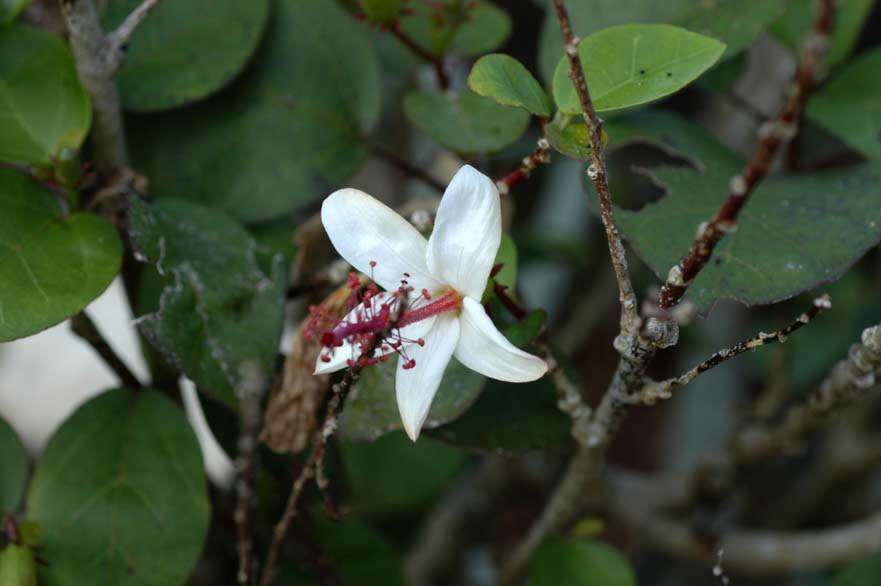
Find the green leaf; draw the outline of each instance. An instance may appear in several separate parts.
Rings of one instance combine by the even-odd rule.
[[[365,369],[347,402],[341,417],[339,434],[342,439],[353,441],[371,441],[392,430],[403,429],[395,395],[396,359]],[[428,415],[424,429],[436,427],[460,417],[474,402],[482,390],[486,380],[483,376],[469,369],[453,358],[446,370]]]
[[[547,312],[544,310],[534,310],[527,315],[523,320],[512,325],[505,330],[505,337],[514,345],[522,349],[527,349],[536,338],[547,321]]]
[[[401,559],[395,548],[378,533],[367,525],[351,519],[347,519],[340,522],[319,522],[316,533],[317,538],[339,575],[340,581],[344,586],[403,586],[404,582],[401,569]],[[294,582],[282,582],[289,585]]]
[[[831,586],[872,586],[881,582],[881,554],[875,554],[852,564],[836,576]]]
[[[129,109],[143,111],[168,109],[201,99],[223,87],[242,70],[258,46],[269,12],[269,0],[176,0],[172,2],[160,2],[134,34],[129,44],[123,65],[117,76],[123,106]],[[115,0],[109,3],[103,22],[107,30],[115,29],[144,0]]]
[[[812,96],[807,108],[807,115],[813,121],[819,124],[850,146],[860,151],[868,157],[876,159],[881,157],[881,88],[877,82],[878,77],[881,73],[881,49],[876,49],[861,56]]]
[[[114,227],[100,217],[88,213],[76,213],[65,217],[55,199],[33,180],[14,169],[0,167],[0,343],[31,335],[60,322],[81,310],[107,287],[118,272],[121,262],[122,249]]]
[[[484,0],[471,1],[455,0],[442,0],[438,2],[412,2],[407,6],[413,14],[400,20],[403,31],[419,45],[431,53],[441,55],[453,50],[469,55],[478,55],[495,50],[503,43],[510,33],[511,21],[506,12],[491,2]]]
[[[134,393],[124,389],[107,392],[81,406],[57,431],[38,462],[27,500],[28,519],[39,523],[43,531],[41,554],[49,563],[40,569],[40,584],[48,586],[64,584],[112,584],[118,586],[182,584],[195,566],[208,528],[210,509],[201,455],[197,440],[180,408],[153,390]]]
[[[271,219],[327,193],[330,185],[342,183],[368,158],[363,139],[379,118],[381,89],[378,60],[368,36],[369,30],[328,0],[278,0],[264,38],[248,72],[230,88],[196,106],[164,114],[132,117],[129,122],[134,166],[150,178],[151,194],[157,197],[183,197],[221,209],[246,222]]]
[[[678,26],[716,39],[726,44],[723,60],[732,57],[751,43],[772,23],[782,15],[788,0],[669,0],[662,2],[655,0],[580,0],[568,4],[575,34],[583,38],[593,33],[612,26],[633,23],[660,23]],[[544,80],[551,80],[563,50],[559,26],[552,6],[548,6],[539,42],[539,70]]]
[[[10,544],[0,551],[0,584],[7,586],[37,586],[36,564],[32,550],[25,546]]]
[[[71,53],[60,38],[50,33],[23,25],[12,25],[0,29],[0,119],[0,161],[23,164],[50,165],[63,149],[78,150],[90,126],[91,112],[89,99],[79,82]]]
[[[161,200],[151,207],[136,197],[131,204],[130,217],[132,241],[137,251],[170,280],[162,293],[159,310],[139,319],[140,329],[152,343],[170,358],[204,391],[232,406],[236,404],[234,389],[248,364],[255,364],[268,374],[275,358],[282,329],[286,274],[278,257],[269,276],[261,270],[257,258],[257,245],[249,233],[225,214],[181,200],[169,199]]]
[[[550,145],[556,150],[569,157],[578,160],[589,160],[592,155],[592,148],[587,127],[580,116],[570,116],[558,111],[552,120],[546,127],[546,136]],[[605,145],[608,141],[608,137],[604,128],[601,134]]]
[[[445,146],[461,153],[476,153],[497,151],[513,143],[523,134],[529,122],[529,114],[521,109],[499,105],[464,88],[458,95],[436,91],[411,91],[405,95],[403,105],[406,116],[418,128]]]
[[[516,282],[518,262],[517,246],[509,234],[503,233],[500,245],[493,266],[502,265],[497,273],[489,279],[481,300],[486,301],[494,295],[494,286],[496,283],[508,289],[510,293],[516,297],[514,293]]]
[[[535,382],[520,384],[514,384],[490,380],[478,399],[463,416],[453,422],[426,432],[429,436],[457,446],[494,453],[501,452],[517,453],[535,450],[544,450],[566,446],[571,442],[570,430],[571,420],[558,409],[556,391],[547,376]]]
[[[5,514],[14,512],[18,507],[24,490],[28,472],[27,458],[22,445],[16,433],[3,418],[0,418],[0,470],[4,471],[0,477],[0,519]]]
[[[718,299],[731,298],[747,305],[774,303],[838,278],[859,258],[881,238],[881,169],[871,165],[862,165],[844,170],[765,179],[757,188],[740,216],[736,233],[726,236],[717,247],[711,260],[690,287],[687,296],[703,314],[707,312]],[[729,180],[743,167],[732,157],[702,158],[703,172],[687,168],[662,167],[646,173],[668,192],[664,198],[637,211],[616,210],[619,228],[637,252],[661,278],[666,278],[667,272],[688,250],[698,226],[712,216],[727,196]]]
[[[26,7],[30,0],[0,0],[0,25],[8,23],[16,19],[19,13]]]
[[[599,31],[582,40],[578,48],[593,103],[597,111],[617,110],[647,103],[674,93],[689,84],[716,62],[725,50],[725,45],[717,40],[680,28],[667,25],[622,25]],[[553,96],[560,110],[568,114],[580,114],[582,110],[578,96],[569,77],[569,63],[565,55],[558,63],[553,79]]]
[[[601,542],[585,540],[567,541],[557,538],[553,538],[544,542],[535,553],[530,563],[530,577],[532,586],[558,586],[564,584],[568,586],[636,586],[636,576],[628,560],[615,549]]]
[[[481,57],[474,65],[468,78],[468,86],[476,93],[503,105],[523,108],[528,112],[540,116],[549,117],[551,113],[551,105],[547,95],[532,74],[516,59],[504,54],[492,54]]]
[[[355,514],[385,515],[415,512],[433,501],[461,469],[466,458],[462,452],[429,440],[412,442],[401,431],[385,435],[372,443],[344,443],[341,447],[341,455],[352,496],[351,508]]]
[[[835,9],[835,21],[832,30],[832,38],[825,61],[831,68],[847,58],[855,46],[873,5],[873,0],[838,0]],[[775,37],[794,50],[798,49],[811,29],[819,3],[802,1],[789,2],[783,15],[770,29]]]
[[[398,16],[401,10],[402,0],[359,0],[359,4],[366,15],[372,22],[383,23],[394,21]]]

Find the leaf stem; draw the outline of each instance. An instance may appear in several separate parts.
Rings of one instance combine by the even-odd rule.
[[[450,89],[450,79],[445,69],[442,56],[435,55],[424,48],[403,31],[399,21],[395,20],[389,27],[389,32],[414,54],[433,67],[436,75],[439,87],[443,91]]]
[[[688,253],[670,271],[659,296],[659,308],[670,309],[679,302],[695,278],[709,261],[716,246],[725,235],[736,231],[739,214],[756,187],[767,174],[781,146],[796,136],[800,115],[817,78],[821,76],[835,12],[835,0],[821,0],[820,9],[812,30],[803,42],[800,60],[789,94],[775,118],[759,126],[759,143],[750,160],[742,172],[730,180],[728,197],[712,218],[700,227]]]

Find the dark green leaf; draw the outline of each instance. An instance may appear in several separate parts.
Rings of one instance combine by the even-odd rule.
[[[150,178],[151,194],[157,197],[185,197],[225,211],[247,222],[271,219],[327,193],[329,184],[341,183],[367,159],[362,137],[373,127],[379,116],[381,89],[378,62],[368,35],[369,30],[328,0],[278,0],[264,39],[248,73],[231,87],[203,103],[166,114],[134,117],[130,122],[134,165]]]
[[[87,95],[79,83],[72,56],[64,42],[53,34],[23,25],[13,25],[0,29],[0,104],[0,161],[25,164],[50,165],[63,149],[77,150],[88,132],[91,119],[90,103]]]
[[[835,20],[832,32],[832,38],[828,53],[825,58],[829,66],[835,66],[848,57],[858,40],[860,33],[874,3],[874,0],[837,0],[835,11]],[[775,37],[796,51],[805,39],[812,27],[816,11],[820,4],[815,2],[794,1],[789,2],[783,15],[770,29]]]
[[[368,526],[355,520],[348,519],[340,522],[319,522],[317,530],[317,537],[322,547],[339,573],[340,581],[343,586],[404,586],[400,556],[391,544],[375,531]]]
[[[25,7],[28,4],[29,0],[0,0],[0,25],[12,22]]]
[[[876,49],[858,58],[812,97],[807,109],[808,116],[850,146],[860,151],[869,158],[881,158],[881,85],[877,82],[881,71],[881,49]]]
[[[413,91],[406,94],[403,105],[405,114],[414,125],[442,144],[460,153],[476,153],[497,151],[515,142],[525,131],[529,121],[529,114],[521,109],[499,105],[464,88],[458,95],[435,91]]]
[[[36,564],[32,550],[28,547],[10,544],[0,551],[0,583],[4,586],[37,586]]]
[[[28,336],[58,323],[81,310],[107,287],[120,269],[122,250],[116,231],[108,222],[92,214],[78,213],[64,217],[56,200],[33,180],[14,169],[0,167],[0,342]]]
[[[832,583],[832,586],[873,586],[881,582],[881,554],[870,556],[850,565],[837,576]]]
[[[359,0],[359,4],[366,15],[372,22],[384,23],[394,21],[398,16],[401,10],[402,0]]]
[[[225,214],[181,200],[169,199],[161,200],[151,207],[138,199],[132,199],[130,214],[132,240],[137,251],[171,280],[162,293],[159,310],[140,319],[140,330],[204,391],[231,405],[235,405],[234,390],[246,365],[251,362],[268,373],[274,362],[282,327],[286,272],[277,258],[271,275],[266,275],[260,268],[256,257],[257,245],[249,233]]]
[[[80,407],[55,434],[38,462],[27,500],[28,519],[40,524],[43,532],[41,553],[49,563],[40,569],[40,583],[48,586],[64,584],[113,584],[117,586],[164,586],[183,583],[197,562],[208,527],[210,507],[200,451],[196,438],[181,410],[158,393],[146,390],[136,394],[124,389],[107,392]]]
[[[500,245],[494,264],[494,266],[502,265],[495,275],[490,278],[483,294],[482,299],[485,301],[493,295],[494,287],[496,283],[508,289],[509,294],[516,296],[514,293],[516,282],[518,266],[518,257],[516,245],[508,233],[503,233]]]
[[[736,233],[728,236],[717,246],[712,259],[691,285],[687,294],[700,312],[707,312],[718,299],[731,298],[748,305],[772,303],[836,279],[881,238],[881,170],[870,164],[842,170],[794,176],[768,178],[759,185],[740,216]],[[639,211],[620,210],[615,214],[620,228],[633,247],[661,278],[665,278],[668,271],[688,250],[698,226],[711,217],[727,196],[730,178],[739,172],[742,166],[734,155],[713,157],[712,153],[723,151],[722,147],[703,150],[702,171],[686,168],[661,167],[650,172],[650,176],[669,193],[659,202],[647,205]],[[685,142],[696,142],[684,131]]]
[[[351,507],[355,513],[374,514],[396,514],[416,511],[433,501],[462,467],[466,456],[461,452],[427,439],[416,442],[411,441],[401,431],[385,435],[372,443],[345,443],[341,446],[342,458],[352,495]]]
[[[516,384],[490,380],[476,402],[462,417],[451,423],[429,431],[428,435],[452,444],[481,451],[518,453],[533,450],[542,450],[566,446],[571,439],[570,431],[571,420],[558,409],[556,391],[551,382],[546,377],[535,382]]]
[[[28,472],[27,459],[22,445],[16,433],[4,420],[0,417],[0,469],[2,473],[0,477],[0,519],[4,514],[14,512],[18,507],[24,490]]]
[[[628,560],[612,547],[600,542],[584,540],[566,541],[555,537],[544,542],[533,556],[530,567],[531,585],[536,586],[557,586],[565,584],[567,586],[636,586],[636,576]]]
[[[160,2],[132,37],[118,79],[122,101],[126,108],[142,111],[161,110],[178,106],[203,98],[221,88],[243,69],[259,43],[269,11],[269,0],[176,0],[171,2]],[[107,30],[115,29],[144,0],[112,0],[103,19]]]
[[[580,0],[568,3],[575,33],[583,38],[597,31],[616,25],[632,23],[660,23],[678,26],[717,39],[727,45],[723,60],[736,55],[760,35],[767,27],[781,16],[788,0],[670,0],[660,2],[654,0]],[[539,71],[544,79],[550,81],[563,52],[562,39],[553,7],[548,6],[539,43]]]
[[[547,95],[529,71],[516,59],[504,54],[492,54],[481,57],[474,65],[468,78],[468,85],[476,93],[503,105],[520,107],[535,115],[549,117],[551,113],[551,105]]]
[[[527,315],[523,320],[512,325],[505,330],[505,337],[514,345],[522,349],[527,349],[536,338],[547,321],[547,312],[543,310],[534,310]]]
[[[500,46],[509,35],[511,28],[510,16],[491,2],[480,0],[473,2],[463,2],[459,0],[442,0],[438,2],[411,2],[408,7],[414,13],[400,21],[404,32],[418,44],[430,52],[440,56],[454,49],[466,55],[478,55],[492,51]]]
[[[371,441],[390,431],[403,428],[396,401],[395,388],[396,359],[365,370],[347,402],[341,418],[340,438],[353,441]],[[453,359],[447,367],[423,429],[428,429],[442,425],[459,417],[474,403],[483,388],[486,379]]]
[[[622,25],[596,32],[581,41],[579,51],[593,102],[597,111],[615,110],[647,103],[674,93],[693,81],[716,62],[725,50],[725,45],[717,40],[680,28],[667,25]],[[569,63],[565,55],[558,63],[553,80],[553,95],[559,109],[566,114],[580,114],[582,110],[578,96],[569,77]]]

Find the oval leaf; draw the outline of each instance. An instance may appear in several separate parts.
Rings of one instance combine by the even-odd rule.
[[[27,478],[28,470],[27,459],[22,445],[16,433],[6,421],[0,418],[0,468],[3,472],[0,476],[0,519],[5,514],[14,513],[19,506]]]
[[[860,151],[869,158],[881,158],[881,86],[878,82],[878,78],[881,73],[881,49],[876,49],[858,58],[812,96],[807,109],[807,116],[847,144]]]
[[[565,584],[567,586],[636,586],[636,576],[628,560],[612,547],[600,542],[584,540],[570,541],[553,538],[543,543],[533,556],[530,567],[531,585],[536,586],[557,586]]]
[[[200,99],[221,88],[242,70],[259,43],[269,11],[269,0],[176,0],[172,2],[160,2],[134,34],[129,44],[123,65],[117,76],[123,105],[129,109],[143,111],[167,109]],[[115,0],[109,3],[104,23],[108,31],[115,28],[144,0]]]
[[[181,410],[160,394],[147,390],[137,394],[118,389],[99,396],[79,408],[55,434],[38,462],[27,500],[28,518],[42,528],[42,554],[49,563],[40,569],[40,584],[113,584],[118,586],[183,584],[198,559],[208,527],[210,508],[201,454],[196,438]]]
[[[395,397],[396,359],[369,368],[362,375],[347,402],[340,421],[340,438],[353,441],[371,441],[392,430],[403,429]],[[486,381],[484,377],[469,369],[454,359],[447,367],[423,428],[429,429],[449,422],[461,416],[476,400]]]
[[[250,70],[234,86],[199,105],[166,114],[132,117],[129,126],[134,166],[150,178],[150,190],[157,197],[184,197],[224,211],[249,223],[274,218],[327,193],[327,184],[338,184],[355,172],[368,156],[362,138],[378,121],[381,91],[378,57],[368,35],[370,30],[342,11],[335,2],[324,0],[281,0],[275,3],[267,32]]]
[[[504,54],[492,54],[480,58],[474,65],[468,78],[468,85],[476,93],[503,105],[522,108],[535,115],[547,117],[551,115],[551,104],[545,92],[527,69],[516,59]]]
[[[107,287],[118,272],[121,263],[122,249],[115,228],[94,214],[78,213],[64,217],[56,200],[32,179],[13,169],[0,169],[0,284],[0,342],[28,336],[58,323],[81,310]]]
[[[465,2],[458,0],[441,0],[437,2],[410,2],[407,7],[411,16],[401,19],[400,23],[405,33],[424,49],[436,55],[442,55],[453,49],[466,55],[478,55],[489,52],[499,47],[510,34],[511,20],[506,12],[491,2],[480,0]]]
[[[716,248],[712,259],[690,287],[687,296],[701,313],[707,313],[718,299],[731,298],[747,305],[774,303],[838,278],[858,259],[881,240],[881,167],[866,164],[841,170],[768,178],[759,185],[741,214],[737,231],[725,237]],[[622,209],[615,212],[619,227],[634,248],[659,276],[665,278],[669,270],[689,249],[697,226],[711,217],[727,196],[730,178],[741,171],[743,164],[739,158],[688,121],[669,115],[657,117],[637,116],[629,140],[638,139],[640,133],[650,142],[666,143],[669,136],[675,142],[665,145],[674,151],[692,155],[702,171],[684,167],[661,167],[645,172],[668,192],[665,197],[636,211]],[[614,140],[627,125],[617,122],[608,126]]]
[[[881,582],[881,554],[877,554],[863,559],[850,565],[838,575],[832,583],[832,586],[873,586]]]
[[[413,91],[405,96],[403,105],[405,114],[412,123],[440,143],[460,153],[476,153],[497,151],[515,142],[525,131],[529,121],[529,114],[521,109],[499,105],[466,89],[457,95],[436,91]]]
[[[139,199],[133,199],[130,211],[131,235],[134,246],[145,259],[151,261],[168,279],[156,312],[139,319],[140,329],[152,343],[169,357],[204,391],[232,406],[236,404],[234,389],[238,383],[245,363],[255,363],[267,373],[274,361],[283,323],[284,294],[286,281],[279,257],[274,260],[271,275],[264,274],[257,259],[257,244],[247,231],[223,213],[181,200],[167,199],[150,206]]]
[[[581,0],[568,4],[575,34],[583,38],[593,33],[612,26],[637,22],[646,23],[660,23],[678,26],[717,39],[727,46],[723,59],[729,58],[740,52],[756,39],[766,28],[780,18],[789,0],[670,0],[663,1],[653,0]],[[563,50],[559,26],[552,7],[549,2],[539,42],[539,70],[544,80],[551,80]]]
[[[686,86],[715,63],[724,52],[726,46],[717,40],[677,27],[666,25],[622,25],[599,31],[582,40],[578,47],[594,106],[597,111],[610,111],[647,103],[669,95]],[[581,105],[569,76],[569,60],[564,56],[558,63],[553,80],[554,99],[562,112],[569,114],[581,114]]]
[[[63,149],[78,149],[91,125],[91,111],[89,99],[79,82],[71,53],[61,39],[45,31],[21,25],[0,28],[0,134],[0,161],[24,164],[50,165]]]

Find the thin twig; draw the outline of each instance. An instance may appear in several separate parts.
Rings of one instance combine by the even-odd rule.
[[[625,251],[619,231],[615,223],[605,161],[605,150],[602,138],[602,121],[598,116],[592,102],[581,61],[578,46],[579,40],[573,33],[568,13],[563,0],[553,0],[554,6],[564,42],[565,53],[569,62],[569,76],[574,86],[580,102],[584,119],[588,128],[591,145],[591,162],[588,173],[598,195],[602,220],[607,237],[610,254],[617,279],[621,306],[621,332],[627,335],[636,335],[640,326],[636,297],[633,289],[628,270]]]
[[[140,390],[143,385],[120,357],[115,352],[103,336],[89,316],[84,311],[72,316],[70,323],[72,331],[92,347],[117,376],[123,385],[133,390]]]
[[[445,69],[442,57],[435,55],[424,48],[403,31],[399,21],[394,21],[389,28],[390,33],[394,36],[413,53],[433,67],[435,71],[440,89],[446,91],[450,86],[450,79]]]
[[[240,412],[240,431],[237,446],[236,471],[237,475],[236,484],[237,501],[234,516],[236,525],[238,561],[237,583],[244,586],[254,583],[256,568],[253,564],[253,543],[250,524],[250,513],[254,497],[253,484],[255,473],[255,459],[257,448],[257,437],[260,427],[260,414],[261,400],[266,390],[266,379],[259,365],[250,361],[242,364],[240,370],[240,381],[235,390]]]
[[[701,374],[741,354],[758,348],[765,345],[778,342],[782,343],[786,341],[789,335],[808,324],[820,313],[831,308],[831,301],[828,295],[823,295],[814,300],[810,308],[785,327],[770,333],[761,332],[756,336],[743,341],[733,346],[718,351],[710,357],[679,376],[658,382],[653,381],[648,383],[637,393],[630,396],[628,400],[635,404],[653,405],[658,399],[669,399],[672,395],[672,391],[688,384]]]
[[[814,23],[812,31],[804,41],[799,65],[789,94],[775,118],[761,126],[759,132],[760,141],[751,159],[742,172],[731,179],[729,186],[729,195],[712,219],[701,225],[688,253],[670,271],[659,296],[659,308],[670,309],[679,302],[694,279],[709,261],[716,246],[725,235],[736,231],[739,214],[756,187],[767,174],[781,146],[795,136],[800,116],[810,92],[817,80],[823,73],[823,62],[829,41],[835,9],[835,0],[821,0],[819,13]]]
[[[372,154],[408,175],[418,179],[439,193],[444,193],[446,186],[440,181],[436,179],[429,174],[421,167],[410,162],[397,153],[377,143],[371,143],[368,148]]]
[[[550,162],[550,145],[547,139],[543,137],[537,141],[537,145],[531,154],[525,157],[517,168],[496,181],[497,188],[502,195],[507,195],[510,191],[511,187],[529,178],[533,170],[539,166]]]
[[[830,414],[862,397],[877,385],[881,369],[881,324],[864,330],[860,343],[852,345],[847,359],[840,360],[816,390],[805,400],[794,405],[777,425],[759,425],[748,428],[739,435],[733,446],[733,459],[736,464],[741,465],[765,459],[794,450],[809,433],[822,425]]]
[[[108,65],[114,73],[122,64],[126,46],[134,33],[146,18],[150,12],[158,4],[159,0],[144,0],[141,4],[131,12],[115,30],[107,35],[108,53]]]
[[[278,556],[291,522],[295,516],[300,499],[308,481],[315,477],[320,461],[323,459],[329,438],[333,435],[337,425],[337,415],[346,398],[359,377],[362,367],[355,365],[347,370],[343,379],[332,387],[332,395],[327,407],[322,424],[313,436],[313,445],[308,458],[294,482],[282,516],[275,526],[263,575],[260,582],[261,586],[269,586],[274,583],[277,573]]]

